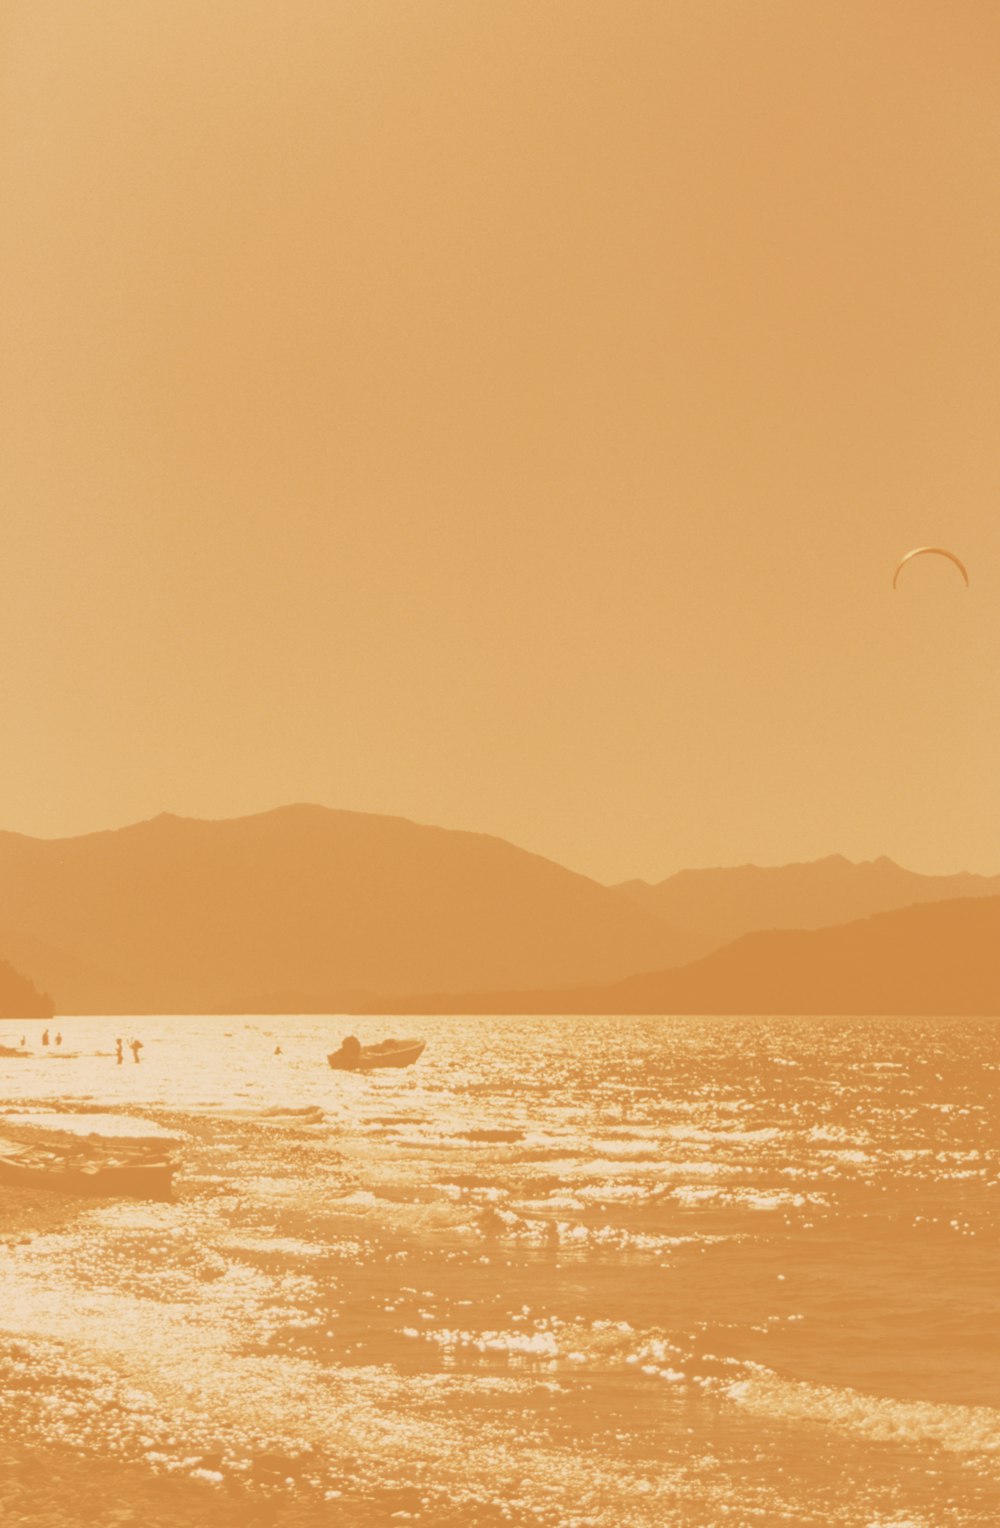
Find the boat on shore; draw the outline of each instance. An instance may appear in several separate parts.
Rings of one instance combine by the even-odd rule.
[[[328,1055],[328,1062],[331,1068],[338,1070],[368,1070],[385,1067],[401,1068],[408,1066],[417,1060],[425,1048],[425,1040],[409,1038],[401,1040],[389,1039],[373,1045],[346,1048],[346,1044],[339,1050]]]
[[[81,1150],[21,1140],[0,1139],[0,1185],[45,1189],[64,1193],[97,1197],[108,1196],[163,1200],[171,1196],[174,1165],[166,1156],[143,1153],[127,1153],[90,1148]]]

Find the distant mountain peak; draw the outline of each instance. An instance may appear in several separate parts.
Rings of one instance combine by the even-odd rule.
[[[237,818],[207,820],[165,813],[125,828],[61,840],[0,837],[0,929],[16,930],[27,974],[48,988],[61,1012],[215,1012],[252,993],[339,994],[362,991],[465,990],[605,979],[688,960],[710,948],[711,941],[665,922],[597,882],[494,836],[422,825],[400,817],[347,811],[300,802]]]
[[[855,863],[838,853],[814,861],[766,867],[751,866],[682,871],[655,886],[643,881],[626,882],[616,889],[671,924],[711,936],[718,945],[763,928],[814,929],[867,917],[917,903],[1000,893],[1000,878],[969,875],[933,876],[907,870],[887,856]]]

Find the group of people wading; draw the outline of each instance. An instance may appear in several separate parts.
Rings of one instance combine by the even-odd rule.
[[[132,1038],[123,1041],[123,1037],[117,1037],[115,1043],[115,1053],[117,1065],[123,1064],[125,1047],[131,1051],[134,1063],[138,1064],[141,1059],[141,1052],[145,1045],[139,1038]],[[63,1039],[61,1032],[57,1031],[53,1039],[50,1035],[50,1031],[47,1026],[43,1031],[41,1038],[41,1046],[48,1047],[52,1042],[56,1046],[61,1046]],[[22,1035],[20,1044],[22,1049],[26,1048],[27,1039],[26,1035]]]

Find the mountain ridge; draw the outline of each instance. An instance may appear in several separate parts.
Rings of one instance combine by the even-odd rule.
[[[510,1014],[539,1013],[649,1015],[693,1014],[832,1015],[1000,1015],[1000,897],[980,897],[919,904],[820,929],[755,930],[683,967],[637,974],[613,983],[543,990],[423,996],[382,1010],[364,1008],[356,1012]]]
[[[436,994],[445,1012],[458,1000],[525,1003],[527,994],[585,994],[595,987],[676,971],[728,949],[749,933],[830,929],[890,910],[960,900],[990,900],[1000,878],[967,874],[936,878],[905,870],[887,856],[855,865],[840,854],[787,866],[682,871],[655,886],[638,880],[609,887],[494,835],[417,823],[401,816],[361,813],[300,802],[237,818],[201,819],[167,812],[124,826],[54,840],[0,831],[0,956],[52,995],[60,1013],[271,1012],[280,998],[282,1011],[369,1011]],[[756,1002],[752,981],[743,995],[730,988],[741,1008]]]
[[[1000,877],[963,872],[937,877],[905,869],[887,856],[855,863],[838,854],[818,860],[763,867],[751,864],[680,871],[656,884],[637,879],[615,884],[614,889],[654,914],[714,940],[719,946],[758,928],[820,928],[900,907],[955,898],[1000,895]]]
[[[297,803],[240,818],[213,820],[162,814],[135,824],[64,839],[39,840],[0,832],[0,956],[4,955],[2,931],[21,949],[35,951],[30,974],[52,992],[59,1012],[230,1012],[235,998],[244,993],[403,992],[441,986],[445,990],[608,978],[657,963],[674,964],[710,947],[708,940],[676,930],[599,883],[492,835],[440,828],[408,820]]]

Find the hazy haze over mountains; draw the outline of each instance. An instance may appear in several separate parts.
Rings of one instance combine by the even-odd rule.
[[[543,991],[462,995],[453,1001],[436,995],[400,1008],[404,1012],[667,1014],[903,1014],[1000,1014],[1000,897],[983,897],[912,906],[821,930],[764,930],[750,933],[699,960],[679,968],[637,975],[617,983]]]
[[[796,1011],[908,1010],[910,986],[897,980],[896,946],[882,948],[889,924],[849,937],[827,927],[828,942],[803,940],[792,931],[844,923],[888,909],[958,897],[954,937],[979,961],[976,913],[974,897],[999,906],[1000,878],[920,876],[883,859],[855,866],[837,855],[811,864],[682,872],[657,886],[635,881],[612,889],[494,837],[419,825],[404,819],[299,805],[238,819],[209,821],[164,815],[123,829],[57,841],[0,833],[0,956],[55,1000],[57,1012],[356,1012],[426,1005],[516,1011],[609,1005],[622,1011],[753,1011],[791,1002]],[[920,939],[943,924],[938,911],[926,923],[902,918],[900,935]],[[746,942],[740,934],[774,927],[787,932]],[[823,963],[843,939],[843,962]],[[958,976],[933,991],[961,992]]]
[[[655,885],[639,879],[622,883],[617,889],[648,910],[681,927],[704,934],[720,944],[759,928],[816,928],[841,923],[912,904],[950,899],[1000,895],[1000,878],[965,873],[945,876],[927,876],[903,868],[886,857],[855,864],[837,854],[816,861],[773,867],[746,866],[684,870]]]
[[[244,818],[210,822],[166,815],[122,829],[55,841],[0,833],[0,954],[53,994],[58,1011],[160,1012],[250,1009],[278,994],[283,1007],[341,1006],[361,992],[447,991],[601,981],[690,959],[710,946],[702,937],[681,933],[605,886],[493,837],[418,825],[403,819],[298,805]]]

